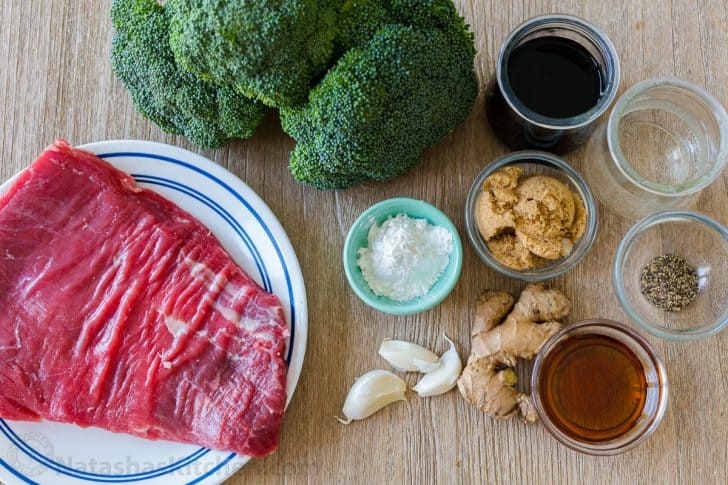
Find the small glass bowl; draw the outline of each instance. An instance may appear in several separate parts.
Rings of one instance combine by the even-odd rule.
[[[350,229],[344,244],[343,255],[343,263],[347,279],[352,289],[361,300],[373,308],[382,312],[395,315],[410,315],[423,312],[441,303],[450,293],[459,279],[462,267],[462,244],[456,228],[448,217],[436,207],[424,201],[408,198],[392,198],[380,202],[370,207],[359,216]],[[429,223],[447,230],[453,235],[453,245],[448,264],[429,292],[422,296],[408,301],[398,301],[382,296],[376,295],[370,288],[357,264],[359,249],[367,246],[369,230],[375,224],[380,224],[398,214],[405,214],[413,218],[426,219]]]
[[[563,328],[546,341],[535,359],[531,380],[531,391],[535,407],[543,424],[552,435],[563,444],[577,451],[592,455],[613,455],[622,453],[638,445],[655,431],[663,418],[668,399],[668,384],[666,372],[663,364],[646,339],[625,325],[611,320],[591,319],[574,323]],[[552,419],[546,410],[540,390],[543,365],[550,353],[568,338],[578,335],[596,335],[611,337],[627,347],[640,360],[646,379],[646,398],[642,414],[633,427],[622,436],[606,441],[592,442],[578,439],[564,432]]]
[[[728,230],[717,222],[707,216],[687,210],[670,210],[651,215],[637,222],[625,235],[619,245],[615,257],[613,269],[613,282],[617,296],[628,317],[651,334],[673,341],[686,341],[704,338],[713,335],[728,326]],[[699,290],[695,300],[679,312],[666,312],[649,303],[641,293],[640,282],[641,272],[651,259],[664,254],[673,254],[684,257],[697,271]]]
[[[592,134],[587,146],[588,169],[585,174],[597,197],[613,211],[627,218],[637,219],[659,211],[684,207],[702,189],[714,182],[728,164],[728,114],[719,101],[700,86],[674,78],[656,78],[643,81],[631,87],[618,99],[607,121]]]
[[[591,192],[582,176],[567,163],[554,155],[541,151],[525,150],[511,153],[497,159],[482,170],[476,177],[468,193],[465,208],[466,229],[471,243],[478,255],[488,266],[509,277],[529,281],[543,281],[562,275],[572,268],[587,254],[593,243],[596,235],[598,222],[597,207]],[[485,179],[499,169],[512,165],[524,169],[524,176],[543,175],[552,177],[564,183],[580,196],[586,210],[586,227],[583,235],[574,245],[570,254],[540,268],[521,270],[512,269],[502,264],[493,256],[481,234],[477,224],[476,207]]]

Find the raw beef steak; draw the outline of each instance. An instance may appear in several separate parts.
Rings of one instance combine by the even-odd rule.
[[[166,439],[254,456],[266,455],[276,449],[286,398],[286,365],[282,357],[288,333],[279,298],[264,291],[236,264],[202,223],[160,195],[137,187],[133,179],[92,154],[58,141],[25,170],[0,201],[0,417],[16,420],[45,419],[84,426],[94,426],[151,439]]]

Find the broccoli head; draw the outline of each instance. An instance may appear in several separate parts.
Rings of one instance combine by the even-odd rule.
[[[347,51],[310,93],[307,105],[281,110],[282,127],[298,141],[291,155],[290,168],[295,179],[322,189],[342,189],[367,180],[382,180],[401,175],[418,162],[424,150],[445,136],[468,116],[477,93],[477,81],[473,67],[474,51],[472,35],[454,8],[444,10],[448,18],[442,19],[442,9],[424,10],[423,13],[404,12],[411,17],[392,17],[397,21],[408,21],[413,24],[389,23],[378,29],[368,41]],[[420,6],[453,5],[448,1],[415,1]]]
[[[222,85],[230,85],[241,93],[275,107],[289,106],[304,102],[313,81],[325,71],[331,58],[335,32],[337,0],[168,0],[166,6],[171,14],[171,28],[170,43],[177,61],[188,70]]]
[[[215,85],[179,68],[175,61],[168,42],[168,19],[163,7],[154,0],[113,0],[111,15],[116,31],[112,44],[111,58],[113,71],[128,90],[138,110],[167,132],[184,135],[193,143],[203,149],[219,147],[232,138],[247,138],[251,135],[265,114],[265,106],[242,95],[230,88]]]

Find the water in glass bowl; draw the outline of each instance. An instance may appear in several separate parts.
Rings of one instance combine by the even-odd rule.
[[[684,207],[693,195],[711,183],[721,172],[728,161],[728,114],[715,98],[698,86],[674,78],[658,78],[641,82],[626,91],[616,103],[607,123],[599,127],[590,137],[586,153],[588,167],[584,172],[591,189],[600,200],[612,210],[628,218],[637,218],[662,210]]]
[[[636,101],[624,112],[619,120],[618,131],[619,149],[630,168],[644,184],[666,192],[678,192],[686,189],[708,171],[715,155],[716,147],[706,134],[706,124],[696,117],[695,109],[687,109],[673,101],[662,98],[649,98]]]

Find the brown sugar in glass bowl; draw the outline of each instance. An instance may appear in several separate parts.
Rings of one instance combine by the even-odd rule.
[[[575,266],[589,251],[595,239],[598,223],[597,206],[590,190],[581,174],[560,158],[547,152],[529,150],[509,153],[488,164],[475,178],[468,193],[465,208],[466,229],[472,246],[480,258],[493,269],[509,277],[529,281],[542,281],[552,279],[565,273]],[[490,250],[478,224],[478,201],[482,193],[485,180],[490,176],[506,167],[515,167],[523,170],[523,177],[546,176],[557,180],[566,186],[570,192],[579,197],[585,213],[583,230],[566,255],[557,259],[543,261],[543,265],[531,268],[515,269],[503,264]]]

